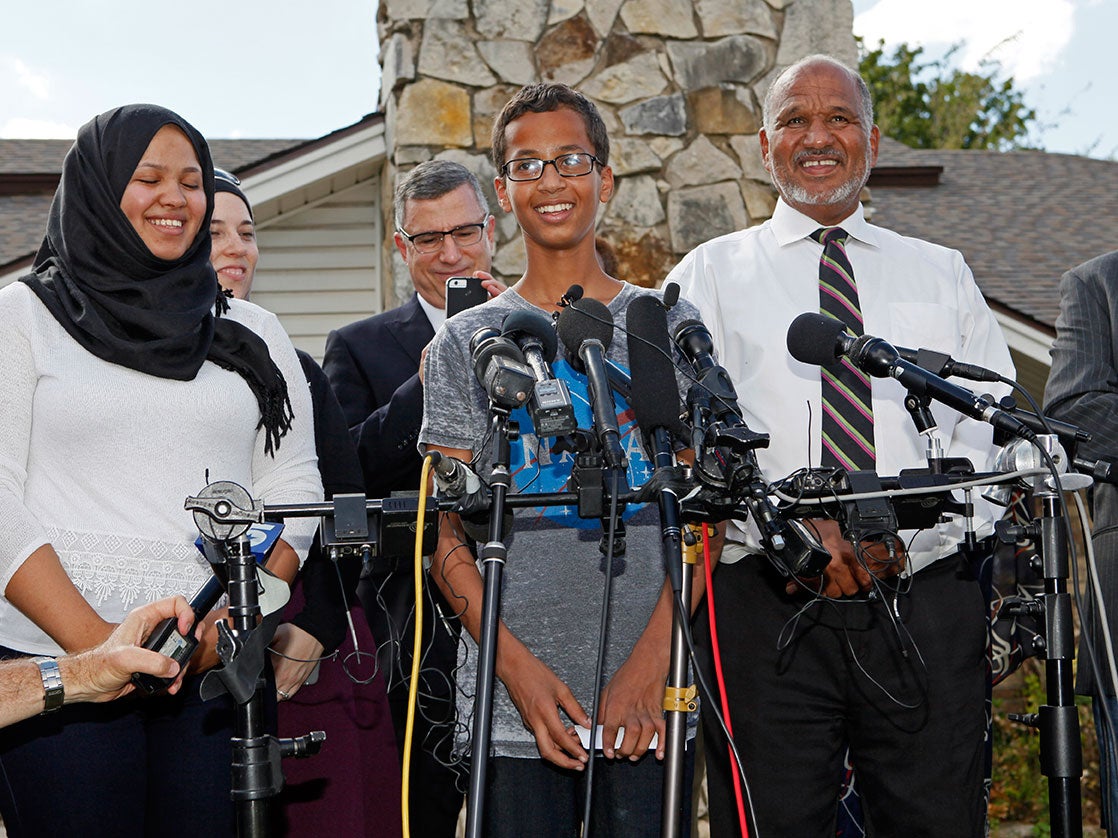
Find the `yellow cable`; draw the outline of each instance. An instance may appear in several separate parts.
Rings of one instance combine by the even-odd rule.
[[[401,801],[403,838],[410,838],[409,803],[411,756],[422,642],[423,612],[422,586],[423,582],[423,539],[428,481],[432,460],[429,454],[423,461],[420,484],[415,547],[414,570],[415,605],[413,655],[410,678],[402,769],[402,794]]]

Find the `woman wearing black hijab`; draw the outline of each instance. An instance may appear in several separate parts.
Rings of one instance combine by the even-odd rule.
[[[206,143],[194,128],[166,108],[133,104],[104,113],[83,126],[67,159],[32,273],[0,291],[0,439],[0,644],[8,654],[54,655],[93,646],[136,604],[175,593],[191,594],[209,577],[209,566],[193,545],[197,530],[182,502],[212,480],[233,480],[269,503],[308,503],[321,498],[307,388],[286,386],[302,379],[294,350],[275,317],[248,302],[228,301],[228,311],[213,311],[219,285],[209,262],[214,172]],[[229,736],[232,713],[227,702],[201,703],[189,679],[178,696],[103,705],[73,705],[10,728],[0,736],[0,812],[11,835],[221,835],[232,831]],[[313,520],[291,521],[268,566],[290,581],[313,536]],[[194,671],[216,662],[211,624]]]

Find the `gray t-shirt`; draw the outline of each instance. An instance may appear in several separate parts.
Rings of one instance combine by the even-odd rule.
[[[604,533],[601,519],[579,519],[576,506],[517,509],[503,576],[501,617],[512,632],[568,685],[587,712],[591,712],[605,572],[599,545]],[[511,290],[484,304],[449,319],[430,345],[425,368],[424,415],[419,442],[473,451],[475,470],[486,480],[492,468],[493,442],[488,436],[488,400],[472,369],[469,340],[482,327],[499,327],[510,311],[542,311]],[[627,551],[614,558],[610,616],[603,686],[625,661],[646,625],[666,577],[661,554],[658,508],[653,504],[629,505],[624,511]],[[527,409],[519,408],[509,417],[519,422],[520,438],[512,444],[510,463],[514,493],[569,491],[573,454],[551,454],[552,439],[537,439]],[[496,756],[539,757],[534,738],[526,728],[502,683],[495,690],[491,753]],[[463,631],[458,672],[459,752],[467,750],[476,681],[476,643]],[[628,404],[615,393],[618,420],[628,461],[628,482],[633,489],[646,483],[653,471]],[[627,284],[607,306],[616,326],[606,359],[628,374],[629,362],[625,329],[628,304],[639,295],[657,292]],[[571,368],[561,341],[552,373],[568,383],[581,429],[592,424],[585,377]],[[685,319],[698,319],[696,307],[682,300],[668,312],[669,330]],[[677,372],[676,380],[663,382],[665,397],[680,401],[689,379]]]

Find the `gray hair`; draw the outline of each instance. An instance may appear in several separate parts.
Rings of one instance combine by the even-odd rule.
[[[474,173],[461,164],[446,160],[430,160],[419,164],[409,172],[399,181],[394,194],[394,214],[396,227],[402,227],[406,207],[408,200],[431,200],[439,198],[467,183],[473,190],[481,209],[488,214],[489,210],[488,203],[477,178]]]
[[[807,65],[824,63],[839,68],[848,73],[855,82],[860,97],[859,118],[868,136],[873,126],[873,101],[867,84],[858,72],[843,62],[831,56],[823,54],[814,54],[803,58],[783,70],[769,87],[763,102],[763,125],[766,133],[771,133],[775,127],[776,112],[779,101],[796,75]]]

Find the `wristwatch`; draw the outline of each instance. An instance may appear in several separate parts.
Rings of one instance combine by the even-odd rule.
[[[44,690],[44,707],[42,715],[59,709],[64,704],[64,690],[60,671],[57,661],[51,657],[40,656],[31,659],[39,668]]]

